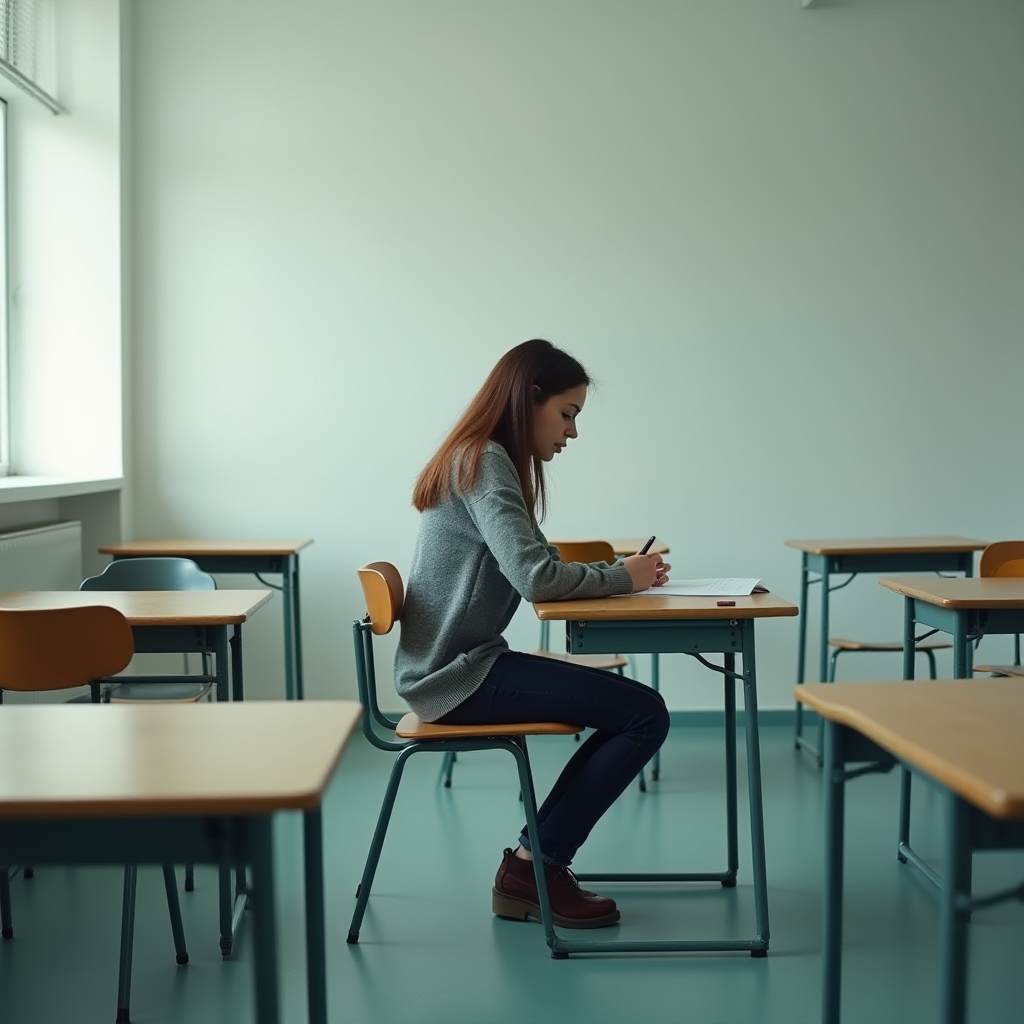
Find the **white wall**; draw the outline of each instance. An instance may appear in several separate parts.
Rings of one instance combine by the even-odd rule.
[[[783,538],[957,532],[991,539],[1023,535],[1017,417],[1024,354],[1024,6],[992,0],[840,0],[801,12],[797,0],[461,2],[137,1],[133,47],[135,535],[315,536],[304,565],[308,687],[313,696],[354,692],[348,623],[362,612],[353,567],[379,557],[407,567],[417,523],[408,501],[414,476],[502,350],[542,334],[573,351],[601,382],[580,422],[581,436],[554,468],[549,534],[659,534],[671,541],[677,573],[761,575],[781,596],[797,599],[798,558]],[[902,618],[898,599],[867,578],[835,598],[835,632],[897,638]],[[795,661],[796,620],[763,623],[758,635],[761,706],[789,706]],[[254,693],[280,693],[278,610],[249,626],[247,672]],[[683,658],[669,658],[662,676],[671,707],[720,706],[720,688]],[[537,624],[524,608],[509,634],[514,646],[533,646]],[[897,675],[899,660],[860,664],[857,675]]]
[[[118,477],[122,472],[121,198],[119,0],[56,0],[55,93],[67,112],[57,116],[0,77],[0,94],[9,102],[9,165],[11,429],[12,467],[20,475]]]

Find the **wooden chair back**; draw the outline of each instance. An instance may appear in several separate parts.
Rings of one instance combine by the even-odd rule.
[[[357,570],[366,603],[373,634],[382,635],[389,633],[396,622],[400,620],[404,604],[404,588],[401,575],[396,567],[388,562],[379,561],[370,563]]]
[[[76,687],[122,671],[131,660],[134,650],[132,630],[123,614],[115,609],[103,605],[58,609],[0,609],[0,689],[23,691],[43,691]]]
[[[980,560],[979,573],[981,577],[1024,577],[1024,541],[1002,541],[990,544],[983,550]]]
[[[611,564],[616,560],[615,552],[611,544],[606,541],[596,540],[594,541],[562,542],[557,545],[563,562],[589,563],[604,562]]]

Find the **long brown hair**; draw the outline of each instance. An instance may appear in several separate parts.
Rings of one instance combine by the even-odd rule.
[[[429,509],[451,496],[453,463],[457,462],[455,487],[464,494],[476,484],[481,456],[489,440],[494,440],[504,447],[516,468],[526,505],[535,524],[543,516],[546,494],[542,460],[533,449],[533,408],[553,396],[591,382],[583,366],[570,355],[543,339],[533,339],[515,347],[503,355],[448,436],[418,477],[413,493],[413,505],[419,512]]]

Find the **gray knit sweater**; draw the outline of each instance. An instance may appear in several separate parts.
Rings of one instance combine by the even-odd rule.
[[[491,441],[481,457],[477,482],[469,493],[458,493],[423,513],[409,576],[395,666],[396,689],[422,721],[434,721],[451,711],[479,688],[497,657],[510,648],[502,635],[523,597],[530,602],[607,596],[632,592],[631,578],[624,565],[562,563],[539,529],[533,527],[514,465],[503,447]]]

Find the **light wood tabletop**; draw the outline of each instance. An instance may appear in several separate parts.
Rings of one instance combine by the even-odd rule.
[[[251,590],[169,591],[16,591],[0,594],[0,608],[35,609],[92,606],[109,606],[121,611],[132,626],[209,625],[237,625],[243,623],[272,596],[272,590]]]
[[[879,581],[882,586],[896,593],[942,607],[953,609],[986,608],[1024,608],[1024,578],[989,577],[985,578],[947,578],[931,576],[908,576],[891,579],[885,577]]]
[[[851,727],[900,759],[918,768],[988,814],[1000,818],[1023,818],[1024,810],[1024,686],[1014,679],[913,681],[824,684],[806,684],[794,688],[795,698],[827,719]]]
[[[98,549],[100,553],[122,556],[153,556],[186,557],[193,555],[243,556],[248,555],[283,556],[294,554],[313,543],[312,538],[289,540],[222,540],[200,539],[142,539],[106,545]]]
[[[730,619],[793,616],[798,614],[797,606],[770,593],[724,599],[709,597],[697,597],[630,595],[595,599],[540,602],[533,606],[540,620],[575,620],[580,621],[613,620]],[[729,600],[734,604],[719,606],[718,600]]]
[[[635,538],[605,538],[587,538],[587,540],[604,540],[611,545],[616,556],[622,557],[638,553],[649,537]],[[656,538],[648,553],[663,554],[670,552],[669,545],[660,538]],[[565,543],[580,543],[580,539],[565,538],[549,539],[549,543],[557,545]]]
[[[361,716],[360,704],[352,701],[248,702],[189,705],[121,704],[99,705],[9,705],[0,713],[0,817],[15,818],[171,816],[189,814],[244,814],[316,807],[339,759]]]
[[[869,554],[885,554],[927,552],[968,552],[982,550],[987,546],[987,542],[955,535],[939,535],[935,536],[825,539],[790,539],[785,541],[786,546],[818,555]]]

